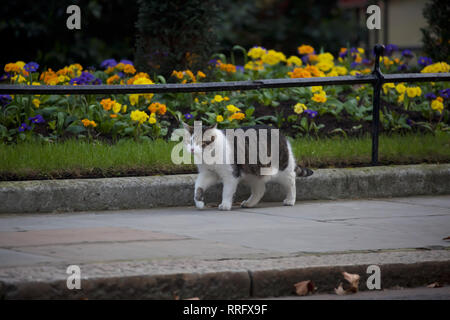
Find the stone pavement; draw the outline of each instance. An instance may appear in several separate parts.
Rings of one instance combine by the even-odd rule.
[[[450,242],[442,239],[450,235],[450,196],[423,196],[419,197],[329,201],[300,201],[293,207],[284,207],[277,203],[263,203],[258,208],[244,209],[236,207],[231,212],[222,212],[213,207],[200,211],[192,207],[55,214],[0,214],[0,293],[4,298],[22,297],[37,298],[66,297],[61,291],[67,277],[66,266],[75,264],[80,266],[83,279],[123,279],[137,276],[141,282],[148,277],[166,277],[172,275],[175,279],[163,278],[171,283],[162,285],[159,279],[152,294],[142,296],[136,290],[132,297],[167,298],[180,292],[201,295],[193,283],[202,281],[204,275],[211,275],[201,290],[213,290],[212,279],[220,278],[231,286],[228,292],[222,287],[222,293],[205,292],[204,298],[239,298],[290,294],[291,283],[280,285],[280,281],[293,281],[302,276],[318,277],[317,269],[329,283],[322,288],[326,291],[334,287],[340,270],[365,270],[363,266],[374,264],[386,266],[386,274],[392,274],[392,279],[384,278],[384,285],[420,285],[437,278],[445,282],[450,276]],[[411,273],[422,263],[416,282],[398,276],[404,266]],[[52,290],[25,290],[22,285],[51,283]],[[85,295],[96,298],[122,297],[116,291],[116,296],[109,296],[107,291],[98,295],[85,291]],[[304,275],[305,271],[317,273]],[[271,283],[276,287],[282,287],[269,289]]]

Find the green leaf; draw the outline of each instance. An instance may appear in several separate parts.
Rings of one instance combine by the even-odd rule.
[[[68,127],[64,130],[66,131],[73,134],[77,135],[85,131],[86,131],[85,127],[80,125],[72,125]]]

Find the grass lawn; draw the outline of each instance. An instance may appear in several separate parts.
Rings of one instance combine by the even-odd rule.
[[[176,165],[172,163],[170,158],[172,147],[175,143],[161,140],[139,143],[129,140],[123,140],[114,145],[98,142],[89,142],[73,140],[53,144],[23,143],[15,145],[0,145],[0,180],[106,177],[187,173],[196,172],[195,165]],[[363,166],[370,164],[371,150],[371,138],[343,138],[325,139],[297,139],[292,141],[293,150],[300,164],[313,168]],[[381,164],[445,163],[450,161],[450,134],[440,133],[436,135],[397,135],[380,137],[379,158]]]

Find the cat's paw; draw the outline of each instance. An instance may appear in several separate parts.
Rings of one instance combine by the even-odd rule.
[[[294,206],[295,204],[295,200],[286,199],[283,201],[283,205],[286,206]]]
[[[241,202],[240,206],[243,208],[250,208],[255,206],[253,205],[252,205],[247,201],[249,200],[245,200]]]
[[[195,199],[195,204],[198,210],[199,209],[203,209],[205,205],[204,201],[196,201]]]
[[[227,211],[231,210],[231,206],[232,208],[231,204],[225,203],[221,203],[218,207],[219,210],[223,211]]]

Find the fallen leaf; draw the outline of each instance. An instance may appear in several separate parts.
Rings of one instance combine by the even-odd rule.
[[[338,287],[339,288],[336,288],[334,289],[336,294],[339,295],[345,295],[346,293],[347,292],[343,289],[343,285],[342,282],[341,282]]]
[[[194,298],[188,298],[183,300],[201,300],[197,297],[192,297]]]
[[[353,292],[357,292],[358,291],[360,276],[357,274],[351,274],[346,272],[342,272],[342,274],[344,277],[344,279],[348,281],[350,285],[350,287],[347,291]]]
[[[450,236],[443,238],[443,240],[450,240]]]
[[[314,283],[310,280],[305,280],[307,281],[302,281],[298,283],[294,284],[295,290],[296,290],[296,294],[300,296],[304,296],[311,292],[311,293],[314,292],[315,288]]]
[[[432,283],[426,286],[429,288],[438,288],[443,286],[438,282],[433,282],[435,283]]]

